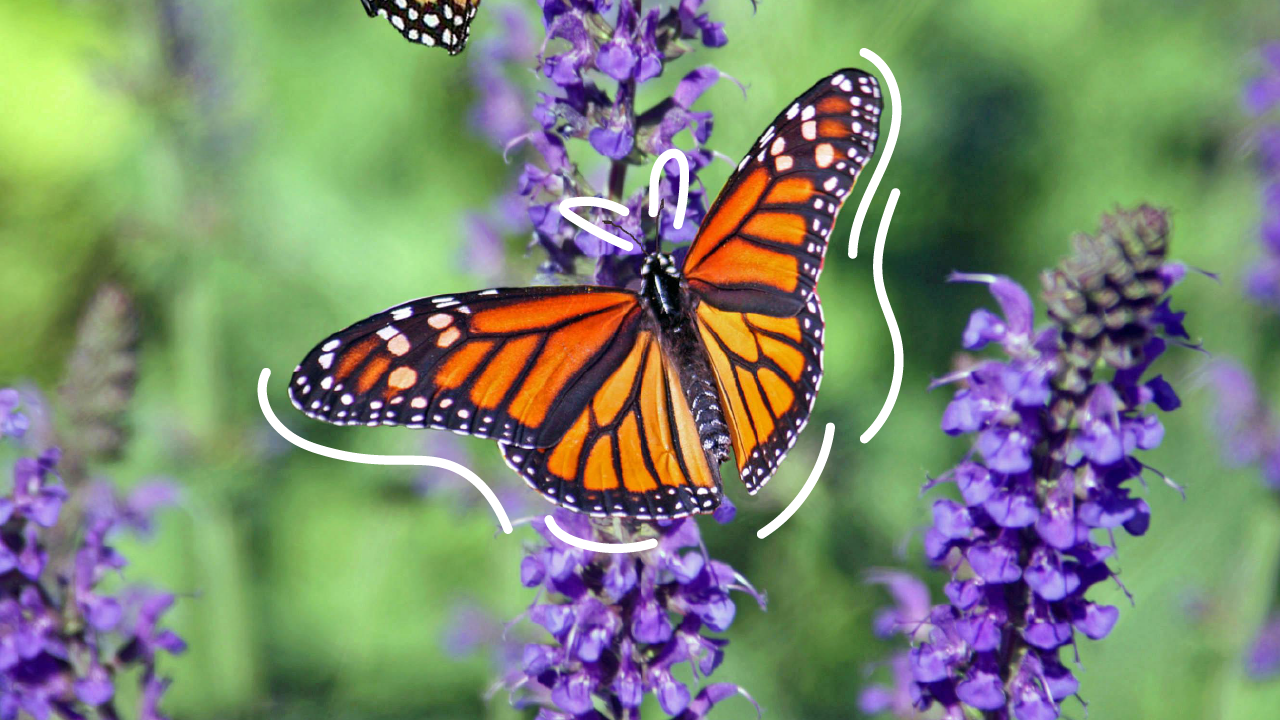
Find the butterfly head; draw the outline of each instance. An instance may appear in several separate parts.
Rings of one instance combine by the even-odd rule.
[[[657,252],[646,255],[639,271],[642,278],[647,278],[653,276],[662,276],[679,277],[679,269],[671,255],[664,253]]]

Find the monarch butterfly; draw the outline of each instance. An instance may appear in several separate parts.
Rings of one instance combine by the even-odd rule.
[[[754,494],[770,479],[808,420],[822,375],[823,316],[815,289],[835,217],[875,146],[882,103],[876,79],[858,70],[843,70],[817,83],[780,114],[742,160],[704,220],[681,265],[657,250],[642,259],[639,290],[594,286],[506,288],[424,298],[390,308],[334,334],[308,353],[289,384],[292,403],[307,415],[330,423],[429,427],[496,439],[507,463],[550,502],[582,512],[653,520],[714,511],[722,497],[719,465],[733,457],[749,493]]]
[[[442,47],[452,55],[462,53],[469,36],[471,23],[477,12],[481,0],[360,0],[366,12],[371,17],[379,15],[388,18],[389,22],[409,41],[432,47]]]

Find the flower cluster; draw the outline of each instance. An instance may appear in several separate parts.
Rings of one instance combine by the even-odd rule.
[[[29,427],[29,419],[17,409],[20,402],[20,396],[17,390],[12,388],[0,388],[0,438],[8,437],[21,438]]]
[[[1237,466],[1258,464],[1265,485],[1280,492],[1280,431],[1272,412],[1259,392],[1253,378],[1245,368],[1229,360],[1217,360],[1210,366],[1207,376],[1215,391],[1216,405],[1213,423],[1219,435],[1226,461]]]
[[[637,554],[598,554],[562,543],[539,518],[533,525],[548,543],[525,556],[520,569],[522,585],[543,588],[547,594],[527,610],[527,618],[550,633],[551,642],[525,645],[520,670],[507,678],[515,705],[542,707],[542,720],[635,720],[645,694],[653,694],[666,715],[683,720],[703,719],[715,704],[744,691],[729,683],[706,684],[695,695],[672,671],[687,662],[696,680],[711,676],[720,664],[728,641],[708,634],[727,631],[737,612],[730,591],[747,592],[764,608],[765,598],[731,567],[708,557],[693,519],[674,521],[657,528],[657,548]],[[554,520],[571,535],[600,542],[619,541],[589,517],[558,509]]]
[[[1261,48],[1266,70],[1265,74],[1255,79],[1247,86],[1244,99],[1246,108],[1253,116],[1264,119],[1264,123],[1257,131],[1255,137],[1262,175],[1263,217],[1260,238],[1264,253],[1262,259],[1247,279],[1247,291],[1257,301],[1280,311],[1280,121],[1265,122],[1265,118],[1280,108],[1280,41],[1274,41]]]
[[[1258,154],[1261,192],[1263,199],[1260,236],[1264,256],[1255,263],[1246,281],[1245,291],[1255,301],[1274,310],[1280,310],[1280,121],[1267,121],[1280,107],[1280,41],[1273,41],[1260,49],[1266,72],[1245,86],[1244,105],[1248,113],[1264,121],[1255,131],[1255,149]],[[1229,360],[1218,360],[1210,367],[1208,378],[1215,390],[1217,405],[1213,422],[1222,443],[1225,458],[1232,466],[1257,465],[1265,485],[1280,492],[1280,430],[1273,413],[1246,368]],[[1248,674],[1259,678],[1280,674],[1280,612],[1276,612],[1260,631],[1245,659]]]
[[[696,176],[715,156],[705,147],[712,130],[712,114],[692,109],[699,97],[725,75],[707,65],[685,75],[671,96],[638,110],[637,87],[662,75],[666,64],[700,45],[717,48],[727,42],[722,26],[699,11],[703,0],[681,0],[672,7],[645,8],[641,0],[539,0],[547,38],[537,56],[541,74],[550,84],[538,93],[527,131],[511,139],[509,145],[528,142],[542,162],[526,164],[517,181],[517,192],[533,230],[533,245],[548,253],[543,274],[577,275],[576,260],[586,257],[594,261],[594,282],[620,286],[636,276],[640,247],[628,254],[566,222],[557,210],[561,199],[579,196],[603,196],[626,205],[631,212],[622,218],[601,210],[593,223],[613,222],[635,238],[656,234],[668,242],[682,243],[691,240],[706,211],[706,192]],[[653,227],[641,211],[646,196],[643,188],[627,193],[627,169],[674,147],[674,137],[689,129],[696,146],[686,149],[692,179],[686,221],[678,231],[667,214]],[[514,115],[514,89],[495,69],[494,56],[479,58],[481,108],[503,109],[484,123],[492,137],[506,137],[527,123]],[[592,149],[599,174],[569,156],[567,140],[583,139]],[[677,204],[678,172],[673,166],[660,180],[660,192],[669,207]]]
[[[22,713],[38,720],[50,717],[83,718],[88,709],[103,718],[120,718],[114,704],[116,676],[129,669],[141,669],[142,703],[137,715],[142,720],[159,720],[157,704],[168,683],[155,670],[158,652],[180,653],[186,646],[175,633],[157,627],[161,616],[173,602],[173,595],[139,590],[116,596],[104,592],[100,582],[126,565],[126,559],[107,543],[111,532],[119,527],[148,528],[151,511],[170,497],[167,486],[148,484],[123,501],[107,488],[86,486],[79,519],[63,508],[70,495],[55,473],[62,453],[54,447],[35,457],[21,457],[13,464],[13,492],[0,498],[0,576],[5,581],[0,584],[0,719],[10,720]],[[49,547],[77,534],[76,544],[63,565]],[[6,401],[7,425],[17,425],[12,404]],[[0,390],[0,399],[13,398],[11,390]]]
[[[1166,338],[1183,340],[1182,314],[1171,311],[1167,291],[1185,275],[1183,266],[1166,261],[1168,226],[1166,213],[1146,206],[1103,218],[1099,234],[1077,238],[1075,255],[1041,277],[1051,325],[1037,331],[1031,297],[1009,277],[955,274],[951,280],[987,284],[1002,313],[973,312],[962,339],[968,351],[999,345],[1006,359],[979,360],[934,384],[960,384],[944,415],[941,428],[950,435],[973,435],[974,453],[927,488],[945,481],[957,484],[961,501],[944,498],[933,502],[933,524],[924,537],[927,557],[952,571],[945,592],[948,600],[898,628],[916,641],[907,658],[916,710],[938,702],[947,717],[964,718],[966,705],[993,718],[1048,719],[1060,716],[1059,702],[1076,692],[1079,682],[1058,657],[1060,647],[1074,643],[1076,632],[1095,640],[1105,637],[1117,621],[1119,609],[1089,601],[1089,588],[1114,576],[1107,563],[1115,548],[1094,541],[1095,530],[1143,535],[1150,522],[1150,507],[1127,486],[1149,469],[1133,453],[1158,447],[1165,432],[1152,407],[1168,412],[1180,406],[1176,393],[1160,375],[1144,380],[1148,368],[1166,349]]]

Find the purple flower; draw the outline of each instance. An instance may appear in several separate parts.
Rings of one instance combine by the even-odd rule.
[[[15,718],[19,710],[32,717],[117,717],[110,705],[116,696],[117,672],[140,666],[145,683],[154,682],[156,650],[178,653],[186,646],[174,632],[158,628],[159,616],[172,602],[172,595],[163,595],[164,601],[138,604],[102,593],[98,586],[103,577],[124,567],[126,560],[107,543],[107,536],[117,528],[150,529],[151,512],[175,498],[171,488],[160,484],[146,484],[124,499],[102,485],[82,486],[74,512],[67,512],[69,493],[55,473],[62,453],[53,447],[35,457],[21,457],[13,465],[13,492],[0,498],[0,522],[6,525],[5,537],[0,543],[0,572],[14,571],[0,592],[0,718]],[[70,568],[51,562],[44,543],[51,528],[61,537],[80,537]],[[144,689],[145,700],[138,717],[161,720],[154,707],[158,692]],[[135,626],[122,628],[122,618],[133,612],[139,619]],[[11,404],[7,422],[14,423]]]
[[[592,223],[615,222],[636,238],[655,237],[667,242],[684,243],[692,240],[706,212],[706,193],[697,175],[714,157],[705,147],[713,128],[712,114],[692,109],[699,96],[726,75],[708,65],[689,72],[669,97],[661,98],[647,108],[637,108],[638,87],[662,75],[665,64],[692,51],[695,46],[720,47],[727,42],[722,26],[701,11],[702,0],[683,0],[674,6],[643,8],[643,3],[576,0],[539,0],[547,38],[536,55],[539,74],[546,82],[527,116],[518,111],[523,95],[507,78],[503,65],[522,61],[524,52],[491,50],[473,55],[473,74],[480,92],[476,126],[509,149],[528,141],[540,161],[526,164],[515,185],[526,207],[525,220],[533,231],[533,244],[547,254],[541,274],[578,276],[580,260],[590,263],[596,284],[622,286],[638,277],[640,251],[627,253],[563,222],[557,208],[562,199],[578,196],[606,196],[633,209],[624,219],[603,210],[585,211]],[[647,195],[643,188],[626,197],[627,170],[673,147],[673,138],[689,128],[695,147],[685,149],[690,161],[691,185],[685,223],[676,231],[670,212],[655,222],[639,211]],[[610,166],[602,186],[583,174],[566,153],[566,139],[579,139]],[[659,194],[669,208],[677,205],[674,169],[660,180]],[[516,48],[527,48],[521,28],[512,27]]]
[[[1259,680],[1268,679],[1280,674],[1280,614],[1272,616],[1258,633],[1248,653],[1246,660],[1246,669],[1250,676]]]
[[[1246,283],[1247,294],[1257,302],[1280,311],[1280,122],[1272,121],[1262,125],[1256,133],[1256,146],[1259,162],[1262,205],[1259,239],[1263,251],[1262,258],[1254,263]],[[1264,74],[1250,82],[1245,89],[1244,103],[1249,113],[1261,117],[1266,116],[1280,107],[1280,40],[1266,45],[1260,50],[1264,63]]]
[[[29,420],[23,413],[16,411],[21,401],[18,391],[12,388],[0,388],[0,437],[8,436],[15,438],[21,438],[29,427]]]
[[[1275,41],[1263,46],[1260,53],[1264,61],[1264,74],[1250,82],[1246,87],[1244,98],[1246,108],[1254,115],[1264,115],[1280,105],[1280,41]]]
[[[1150,523],[1150,507],[1127,486],[1147,468],[1133,454],[1159,446],[1165,430],[1153,410],[1173,410],[1179,404],[1171,386],[1158,376],[1144,381],[1147,370],[1167,346],[1162,337],[1186,339],[1181,313],[1171,311],[1167,292],[1186,272],[1166,259],[1168,225],[1165,213],[1145,207],[1104,217],[1098,235],[1079,239],[1076,254],[1041,278],[1052,324],[1037,331],[1031,297],[1008,277],[953,273],[951,280],[987,284],[1001,311],[975,310],[961,338],[969,351],[998,345],[1005,357],[976,361],[933,384],[959,384],[940,424],[945,433],[972,437],[974,455],[925,487],[954,480],[962,501],[942,497],[933,503],[933,522],[924,539],[927,558],[953,573],[946,589],[947,602],[930,608],[922,586],[897,575],[891,585],[901,608],[907,587],[915,625],[892,616],[895,628],[915,642],[904,663],[894,690],[880,686],[862,697],[867,710],[890,710],[905,717],[939,704],[945,717],[964,718],[980,711],[986,717],[1053,720],[1061,715],[1060,701],[1076,692],[1078,682],[1057,656],[1061,648],[1076,641],[1076,634],[1096,641],[1109,635],[1119,618],[1119,609],[1089,601],[1088,589],[1113,576],[1107,564],[1114,548],[1096,543],[1089,531],[1098,528],[1142,535]],[[888,622],[878,615],[876,631],[882,635]]]
[[[471,109],[472,126],[479,129],[491,142],[501,148],[529,131],[530,120],[527,110],[528,98],[520,86],[508,77],[508,65],[515,63],[527,63],[535,56],[536,50],[523,14],[511,7],[500,7],[497,14],[505,29],[500,37],[487,38],[474,49],[471,56],[471,68],[472,78],[478,91],[479,101]]]
[[[741,692],[735,685],[713,684],[694,691],[672,674],[676,666],[688,663],[695,678],[710,677],[721,662],[727,641],[710,634],[728,630],[736,613],[732,591],[746,592],[764,608],[764,597],[731,567],[706,557],[695,521],[687,519],[659,525],[657,549],[634,555],[602,555],[567,545],[550,533],[540,519],[533,525],[548,543],[527,556],[521,566],[522,584],[542,587],[547,594],[526,613],[529,620],[547,632],[551,641],[525,645],[520,671],[506,679],[517,705],[532,702],[577,719],[588,714],[596,697],[611,706],[636,709],[645,694],[652,694],[668,717],[701,718],[719,701]],[[596,527],[589,517],[558,509],[554,515],[565,531],[582,538],[606,542],[619,541]]]
[[[1236,466],[1257,464],[1261,470],[1264,482],[1273,489],[1280,490],[1280,430],[1269,407],[1261,397],[1251,376],[1242,366],[1227,360],[1217,360],[1209,367],[1207,378],[1215,390],[1216,404],[1213,423],[1222,444],[1224,456],[1227,462]]]

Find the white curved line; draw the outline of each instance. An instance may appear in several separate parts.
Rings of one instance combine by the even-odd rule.
[[[873,255],[873,274],[875,290],[890,334],[893,350],[894,363],[891,386],[882,409],[869,428],[860,437],[861,442],[865,444],[876,435],[887,420],[896,402],[901,386],[903,374],[903,349],[902,338],[885,289],[883,269],[883,261],[884,249],[890,224],[900,193],[895,187],[890,192],[880,224]]]
[[[828,460],[833,441],[835,427],[833,423],[826,423],[824,436],[818,457],[814,467],[798,495],[791,502],[776,518],[757,531],[757,537],[763,540],[783,525],[804,503],[816,485]]]
[[[553,516],[547,515],[545,519],[546,525],[556,537],[566,543],[584,550],[602,553],[621,554],[647,551],[657,547],[658,543],[657,539],[651,538],[641,541],[629,543],[603,543],[581,539],[569,534],[558,526]]]
[[[651,171],[649,190],[649,214],[652,219],[657,217],[660,201],[660,175],[668,162],[675,159],[679,167],[680,177],[680,185],[676,213],[672,225],[673,229],[681,229],[685,219],[690,179],[690,170],[687,157],[679,148],[672,148],[659,155],[655,162]]]
[[[629,210],[626,206],[614,201],[602,198],[584,196],[564,199],[558,206],[559,211],[566,220],[595,237],[626,251],[634,251],[634,244],[630,241],[612,234],[595,225],[578,215],[573,209],[580,207],[593,207],[606,209],[624,216],[629,215]]]
[[[306,451],[341,461],[363,464],[390,466],[416,466],[435,467],[450,471],[464,478],[480,491],[494,511],[504,533],[512,534],[513,527],[505,510],[495,494],[481,478],[468,468],[454,461],[431,456],[386,456],[357,453],[330,448],[302,438],[287,428],[272,411],[267,396],[267,385],[271,370],[264,368],[259,377],[257,392],[261,410],[271,427],[288,442]]]
[[[849,258],[856,258],[860,233],[872,199],[890,162],[898,138],[901,122],[901,103],[899,89],[892,71],[878,55],[866,48],[862,48],[859,54],[875,65],[885,79],[891,102],[890,113],[890,127],[885,146],[856,212],[850,235],[849,250]]]

